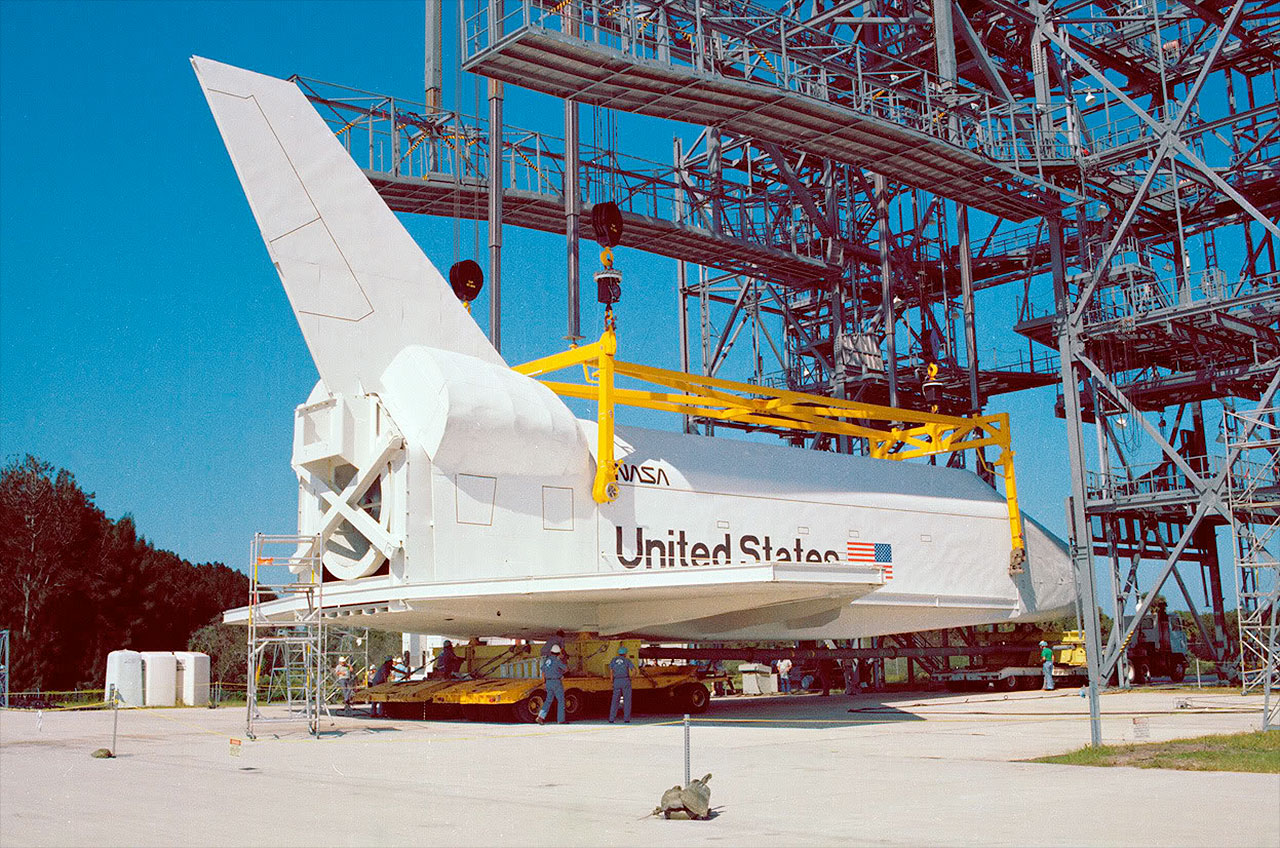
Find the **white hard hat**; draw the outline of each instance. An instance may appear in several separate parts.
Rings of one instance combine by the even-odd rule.
[[[340,656],[338,660],[338,662],[344,663],[348,661],[346,656]]]
[[[561,647],[557,644],[551,646],[551,651],[554,653],[561,653]]]
[[[1048,643],[1045,641],[1043,640],[1039,642],[1040,647],[1041,646],[1047,646]]]

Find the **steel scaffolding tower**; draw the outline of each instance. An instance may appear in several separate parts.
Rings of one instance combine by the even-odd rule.
[[[579,220],[604,200],[619,204],[625,220],[623,244],[677,259],[682,365],[704,374],[908,408],[979,413],[994,394],[1059,384],[1058,412],[1067,422],[1072,536],[1094,689],[1114,673],[1124,681],[1125,645],[1170,578],[1216,657],[1230,655],[1216,530],[1229,523],[1227,459],[1205,428],[1217,407],[1272,403],[1280,375],[1280,13],[1270,0],[786,0],[768,6],[751,0],[459,0],[461,63],[492,80],[487,122],[441,109],[439,0],[428,0],[426,105],[298,80],[394,210],[489,221],[491,280],[498,277],[504,223],[567,234],[568,335],[579,336]],[[669,166],[580,143],[578,103],[682,121]],[[565,97],[564,139],[503,124],[503,83]],[[1024,338],[1016,355],[978,355],[1009,326]],[[1117,626],[1103,648],[1095,595],[1099,577]],[[864,451],[856,439],[785,436],[813,448]],[[1187,565],[1197,566],[1212,624],[1202,622]],[[495,343],[502,303],[495,287],[490,320]],[[1090,698],[1095,743],[1100,740],[1097,698]],[[688,420],[685,426],[711,432],[711,421]]]
[[[1229,475],[1228,503],[1231,509],[1236,571],[1236,587],[1239,604],[1240,670],[1244,692],[1263,691],[1263,730],[1280,726],[1280,543],[1280,406],[1243,413],[1227,413],[1224,425],[1228,437]]]
[[[1231,519],[1224,502],[1225,471],[1207,448],[1203,403],[1270,399],[1280,367],[1276,250],[1280,201],[1277,75],[1280,20],[1272,3],[1145,0],[1134,2],[900,2],[788,3],[777,9],[726,0],[669,3],[511,0],[463,1],[463,51],[467,69],[580,101],[707,125],[694,156],[675,155],[677,168],[695,164],[714,177],[756,162],[790,190],[833,271],[820,283],[783,290],[741,274],[681,276],[681,294],[697,303],[704,373],[716,373],[746,326],[752,327],[746,370],[763,383],[762,344],[771,348],[787,379],[843,396],[883,390],[890,405],[965,404],[976,410],[999,387],[978,366],[973,296],[984,284],[1023,281],[1021,333],[1056,352],[1069,440],[1074,544],[1095,685],[1121,665],[1130,636],[1171,575],[1215,654],[1226,655],[1223,599],[1215,529]],[[1107,559],[1116,626],[1104,653],[1094,593],[1094,556]],[[997,219],[974,255],[970,243],[970,206],[1012,221],[1044,219],[1011,232]],[[1198,562],[1216,626],[1210,635],[1178,565]],[[925,375],[953,364],[955,378],[927,390]],[[1053,306],[1037,315],[1031,289],[1045,286]],[[878,253],[879,263],[849,261],[860,249]],[[1086,422],[1095,425],[1092,461],[1083,436]],[[728,308],[718,324],[710,315],[718,303]]]
[[[251,546],[249,611],[247,634],[247,672],[246,735],[253,740],[260,724],[304,721],[309,733],[318,737],[320,715],[327,703],[325,641],[326,629],[323,611],[323,567],[319,536],[272,536],[259,533],[255,535]],[[289,596],[305,599],[305,607],[286,620],[267,618],[262,606],[270,601]],[[260,707],[277,696],[283,699],[284,714],[265,716]],[[267,697],[259,697],[264,687]]]

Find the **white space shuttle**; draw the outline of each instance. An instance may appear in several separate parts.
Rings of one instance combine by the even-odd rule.
[[[298,534],[320,534],[324,549],[326,611],[383,630],[468,636],[539,637],[558,629],[676,640],[844,638],[1056,616],[1072,608],[1076,594],[1065,545],[1033,522],[1025,522],[1027,563],[1021,574],[1009,574],[1009,519],[1004,498],[968,471],[627,427],[616,428],[619,497],[601,505],[594,500],[596,424],[578,419],[547,386],[510,368],[300,91],[291,83],[196,57],[192,62],[321,378],[296,415],[292,464],[299,477]],[[271,617],[291,618],[299,599],[271,603]],[[244,608],[227,612],[227,621],[244,620]]]

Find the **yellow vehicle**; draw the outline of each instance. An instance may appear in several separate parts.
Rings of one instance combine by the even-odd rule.
[[[543,706],[546,694],[539,668],[542,644],[530,643],[511,645],[462,645],[455,649],[461,664],[455,675],[385,683],[356,692],[355,702],[381,704],[385,715],[397,718],[463,717],[474,720],[512,720],[531,723]],[[637,640],[602,640],[586,633],[566,640],[564,654],[569,670],[564,679],[566,720],[606,709],[612,686],[607,664],[617,653],[618,647],[626,647],[628,656],[635,663],[641,643]],[[711,696],[707,685],[716,679],[698,667],[643,665],[637,662],[637,671],[632,675],[633,707],[638,712],[700,713],[706,710]]]
[[[1028,641],[1024,647],[1011,646],[1010,653],[993,654],[983,658],[979,664],[935,674],[934,678],[955,691],[991,688],[1008,691],[1040,688],[1044,679],[1037,642],[1041,638],[1048,642],[1054,653],[1053,677],[1056,686],[1071,686],[1089,682],[1082,631],[1042,631],[1028,629],[1019,634]],[[996,632],[989,634],[978,634],[981,641],[1002,640],[1012,634]]]

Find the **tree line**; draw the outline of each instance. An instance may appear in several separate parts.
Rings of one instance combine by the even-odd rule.
[[[0,471],[0,629],[10,630],[10,690],[101,688],[108,652],[118,649],[182,651],[199,628],[219,619],[221,611],[247,602],[248,580],[244,574],[217,562],[195,565],[169,551],[160,550],[140,535],[131,516],[110,520],[69,472],[31,455],[9,461]]]

